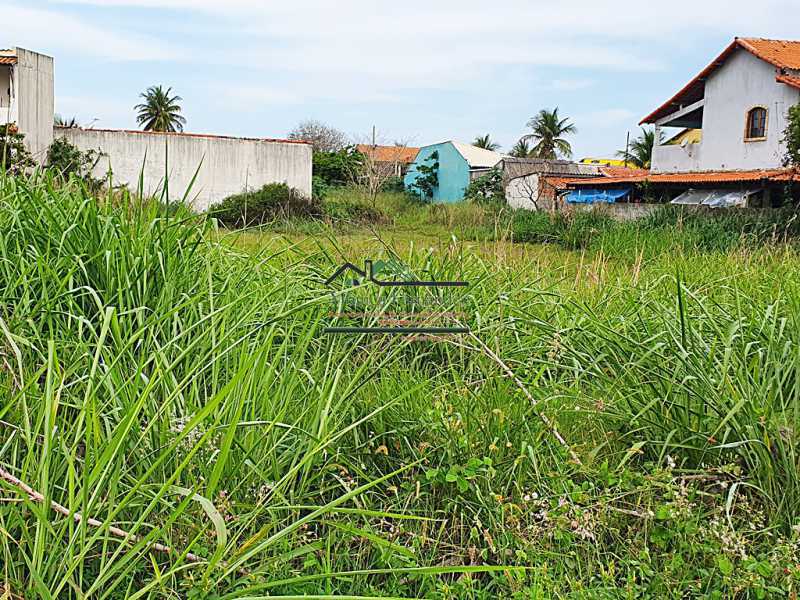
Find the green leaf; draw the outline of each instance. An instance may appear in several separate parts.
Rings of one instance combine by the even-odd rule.
[[[719,570],[723,575],[728,576],[732,574],[734,570],[734,566],[732,562],[728,558],[724,556],[719,556],[717,559],[717,565]]]

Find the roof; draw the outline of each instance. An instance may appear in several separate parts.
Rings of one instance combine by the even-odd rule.
[[[601,174],[600,165],[582,164],[564,160],[552,160],[533,158],[520,158],[506,157],[502,159],[504,176],[509,180],[534,174],[550,176],[596,176]]]
[[[238,140],[308,145],[312,143],[302,140],[293,140],[274,138],[257,138],[197,133],[175,132],[163,132],[121,129],[86,128],[54,126],[55,129],[59,129],[71,131],[97,132],[104,133],[119,133],[143,135],[162,135],[180,137],[219,139]]]
[[[679,106],[686,106],[703,99],[705,90],[705,82],[716,70],[722,66],[735,51],[742,49],[748,52],[781,70],[800,70],[800,41],[776,40],[757,38],[735,38],[733,42],[710,64],[676,94],[652,113],[643,119],[639,124],[653,123],[661,118],[670,114]],[[780,73],[776,77],[776,81],[797,87],[800,83],[797,77]]]
[[[452,141],[450,142],[462,156],[471,168],[491,168],[497,165],[505,157],[501,154],[468,144]]]
[[[358,144],[356,147],[359,152],[366,155],[368,154],[375,157],[376,162],[398,163],[408,164],[414,162],[416,156],[419,151],[418,147],[392,146],[375,146],[367,144]]]
[[[798,169],[790,168],[786,169],[749,170],[741,171],[714,171],[679,173],[651,173],[647,171],[639,171],[627,176],[617,176],[586,179],[572,179],[567,182],[567,187],[603,187],[617,185],[645,183],[666,185],[673,184],[719,184],[750,183],[770,181],[779,182],[800,181],[800,173]]]
[[[0,55],[0,65],[12,65],[17,63],[17,57],[15,56],[8,56]]]

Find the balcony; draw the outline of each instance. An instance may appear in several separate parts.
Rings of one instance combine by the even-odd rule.
[[[698,143],[689,143],[681,145],[668,144],[666,145],[657,145],[653,148],[652,167],[652,172],[688,172],[701,170],[700,168],[702,152],[702,142]]]

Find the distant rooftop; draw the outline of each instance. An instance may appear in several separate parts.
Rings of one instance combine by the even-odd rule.
[[[409,164],[414,161],[419,150],[419,147],[391,146],[387,146],[363,144],[358,144],[356,147],[359,152],[365,155],[374,156],[374,160],[378,162],[387,162]]]

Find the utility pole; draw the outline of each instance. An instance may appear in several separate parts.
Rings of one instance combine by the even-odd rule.
[[[624,165],[626,169],[628,166],[629,151],[630,143],[630,131],[627,132],[626,143],[626,148],[625,152]]]

